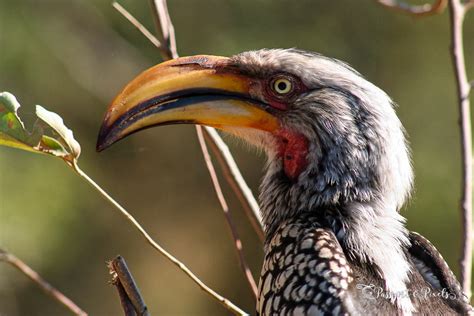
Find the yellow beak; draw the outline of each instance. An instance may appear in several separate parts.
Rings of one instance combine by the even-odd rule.
[[[237,69],[229,66],[229,58],[204,55],[180,58],[159,64],[143,72],[130,82],[118,95],[113,101],[106,114],[100,131],[96,150],[101,151],[121,139],[133,133],[146,128],[159,125],[184,123],[206,125],[222,129],[234,127],[241,127],[252,128],[272,132],[276,130],[279,126],[277,118],[268,112],[270,108],[263,103],[253,99],[250,95],[250,90],[252,86],[252,79],[239,73]]]

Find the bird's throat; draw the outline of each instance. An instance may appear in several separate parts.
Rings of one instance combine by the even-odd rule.
[[[307,158],[309,142],[303,134],[285,129],[282,129],[277,132],[278,142],[278,156],[282,159],[285,175],[292,181],[296,181],[301,172],[305,170],[308,163]]]

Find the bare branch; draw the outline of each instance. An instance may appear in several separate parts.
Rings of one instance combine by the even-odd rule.
[[[176,39],[174,29],[169,13],[166,0],[150,0],[154,17],[158,34],[160,34],[164,43],[166,44],[167,58],[164,59],[172,59],[178,57],[176,45]]]
[[[117,290],[121,304],[125,316],[137,316],[137,314],[134,307],[127,294],[123,286],[120,282],[116,282],[112,281]]]
[[[218,148],[214,152],[220,161],[227,179],[233,189],[236,193],[252,223],[260,239],[263,240],[263,230],[258,205],[255,199],[242,176],[228,148],[221,138],[213,128],[205,128],[214,131],[215,135],[210,138],[212,142],[213,148]],[[222,193],[222,189],[219,182],[213,176],[215,169],[211,160],[205,157],[210,157],[207,147],[204,142],[200,141],[201,147],[215,190],[224,212],[226,220],[230,228],[239,258],[239,263],[256,298],[257,289],[255,281],[247,264],[243,255],[242,248],[242,244],[237,232],[236,228],[228,211],[228,206]],[[162,57],[166,60],[179,57],[176,51],[176,43],[174,33],[174,28],[171,21],[165,0],[150,0],[153,10],[156,25],[159,32],[162,35],[164,43],[170,43],[170,47],[167,50],[163,44],[158,47],[162,53]],[[137,23],[132,23],[139,29],[143,27],[137,20]],[[196,127],[198,132],[202,127]],[[123,11],[130,15],[124,8]]]
[[[116,287],[124,314],[126,316],[137,316],[135,309],[126,292],[123,286],[120,282],[116,282],[112,280],[113,285]]]
[[[244,274],[253,293],[256,300],[257,296],[257,286],[243,254],[242,243],[240,239],[239,235],[228,206],[223,194],[220,184],[205,141],[202,128],[201,126],[197,125],[196,130],[198,138],[202,151],[206,165],[209,171],[210,176],[217,196],[222,208],[231,233],[238,256],[239,261],[241,269]]]
[[[264,239],[263,226],[258,203],[244,179],[230,151],[225,143],[213,127],[205,127],[206,132],[210,137],[212,148],[224,172],[225,178],[237,196],[250,220],[250,221],[261,241]],[[174,28],[171,21],[167,6],[166,0],[150,0],[153,10],[156,26],[159,33],[163,30],[162,35],[165,43],[171,43],[171,47],[168,50],[169,53],[166,59],[177,58],[176,43],[174,32]]]
[[[237,196],[250,220],[253,227],[262,242],[264,238],[264,234],[262,221],[259,206],[252,192],[245,181],[228,147],[213,127],[205,127],[205,136],[211,139],[211,146],[224,172],[224,176]],[[148,38],[153,42],[160,43],[156,47],[160,49],[163,59],[167,60],[171,58],[168,55],[168,50],[163,48],[159,40],[155,37],[123,7],[116,3],[116,9],[123,15]],[[161,25],[158,20],[157,25]]]
[[[234,304],[210,288],[195,275],[188,267],[168,252],[153,239],[147,232],[129,212],[116,201],[85,173],[81,170],[77,164],[73,165],[74,170],[111,203],[114,207],[118,209],[121,213],[140,233],[151,246],[174,264],[190,278],[203,290],[217,300],[233,313],[237,315],[248,315]]]
[[[470,113],[470,102],[469,98],[470,86],[467,77],[465,64],[462,33],[464,17],[466,11],[464,6],[460,0],[449,0],[449,7],[451,27],[451,52],[456,81],[458,104],[460,119],[461,144],[462,156],[462,186],[463,190],[461,200],[461,206],[463,230],[463,235],[462,256],[460,261],[461,269],[461,281],[463,290],[470,299],[471,295],[472,251],[472,235],[473,231],[472,224],[472,155],[472,141]]]
[[[473,82],[469,83],[466,72],[462,34],[464,18],[467,11],[474,6],[474,0],[469,0],[465,2],[461,0],[449,0],[449,5],[451,32],[451,46],[450,48],[455,75],[458,101],[462,164],[462,187],[461,206],[463,233],[462,248],[462,255],[460,260],[461,272],[461,282],[463,291],[470,300],[471,294],[471,287],[473,238],[472,215],[472,190],[473,186],[472,179],[473,166],[472,147],[472,138],[470,112],[470,105],[469,94],[473,86]],[[380,4],[393,9],[418,16],[430,15],[442,12],[448,4],[448,0],[438,0],[432,5],[427,4],[420,6],[411,6],[407,4],[393,0],[375,0]]]
[[[243,254],[242,245],[238,232],[231,215],[220,184],[218,178],[203,136],[202,126],[196,126],[196,130],[199,142],[205,162],[207,167],[218,199],[220,203],[225,216],[226,221],[230,230],[239,259],[239,264],[256,299],[257,296],[257,286]],[[178,57],[176,46],[176,41],[173,27],[167,6],[167,0],[150,0],[153,10],[158,33],[162,35],[164,42],[169,44],[169,59]]]
[[[0,248],[0,260],[7,263],[11,265],[17,269],[25,275],[36,284],[45,292],[55,300],[60,303],[67,308],[76,315],[87,316],[87,313],[80,308],[71,300],[41,277],[39,274],[18,258],[14,255]]]
[[[448,0],[436,0],[435,4],[411,5],[401,1],[393,0],[376,0],[376,2],[390,9],[398,11],[414,16],[418,16],[418,17],[438,14],[443,12],[447,6]]]
[[[161,54],[164,59],[167,59],[168,53],[168,51],[154,35],[147,29],[130,13],[122,6],[118,3],[113,1],[112,6],[121,14],[134,26],[157,48],[159,49]]]
[[[261,241],[264,241],[264,231],[259,206],[252,192],[245,181],[228,147],[214,128],[208,127],[204,127],[205,137],[210,140],[211,149],[212,149],[223,171],[223,174],[241,203],[254,229]]]
[[[137,285],[123,257],[118,256],[110,262],[108,264],[109,271],[112,276],[112,283],[116,286],[126,316],[132,316],[136,315],[145,316],[150,316],[150,314],[142,296],[141,295]]]

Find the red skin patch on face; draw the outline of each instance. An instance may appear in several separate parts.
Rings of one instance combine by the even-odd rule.
[[[285,173],[290,180],[296,181],[301,172],[306,168],[308,163],[307,158],[309,143],[307,139],[303,134],[284,129],[277,131],[276,135],[279,139],[279,143],[278,154],[282,159]]]
[[[269,104],[274,108],[281,110],[286,110],[288,109],[288,105],[286,103],[282,102],[274,101],[270,101]]]

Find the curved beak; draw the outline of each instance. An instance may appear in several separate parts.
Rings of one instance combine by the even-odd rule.
[[[239,73],[238,69],[229,65],[229,58],[203,55],[197,56],[180,58],[159,64],[143,72],[130,82],[118,95],[112,102],[106,114],[100,130],[96,150],[101,151],[126,136],[143,129],[159,125],[184,123],[205,125],[222,129],[240,127],[252,128],[270,132],[275,131],[279,126],[277,118],[269,113],[269,107],[262,102],[254,100],[249,94],[252,87],[252,79]]]

